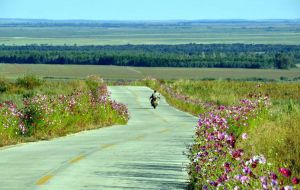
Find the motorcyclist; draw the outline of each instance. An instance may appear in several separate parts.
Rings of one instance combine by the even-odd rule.
[[[156,109],[156,107],[157,107],[159,103],[160,95],[155,89],[153,94],[152,92],[152,95],[150,96],[151,104],[154,109]]]

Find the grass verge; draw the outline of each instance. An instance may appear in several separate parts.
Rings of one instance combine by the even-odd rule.
[[[27,76],[23,78],[19,78],[16,82],[11,82],[1,79],[0,83],[4,84],[0,96],[1,101],[0,106],[0,146],[4,146],[24,142],[48,139],[65,135],[85,130],[107,126],[115,124],[126,124],[129,116],[126,106],[111,100],[106,85],[103,80],[97,77],[90,77],[84,81],[58,82],[50,82],[44,81],[32,76]]]

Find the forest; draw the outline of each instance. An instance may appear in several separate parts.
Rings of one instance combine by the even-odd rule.
[[[286,69],[296,67],[296,63],[300,63],[300,45],[278,45],[256,44],[193,44],[171,45],[129,45],[79,46],[75,44],[72,46],[55,46],[46,44],[44,45],[34,45],[16,46],[0,45],[0,63],[39,64],[69,64],[92,65],[109,65],[126,66],[149,67],[175,67],[222,68],[263,68]]]

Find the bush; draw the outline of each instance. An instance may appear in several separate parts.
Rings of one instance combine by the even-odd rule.
[[[35,94],[32,90],[28,91],[27,91],[23,93],[22,97],[25,99],[33,97]]]
[[[16,82],[17,85],[26,89],[32,89],[36,87],[41,86],[43,83],[43,81],[37,77],[32,75],[27,75],[29,76],[25,76],[21,78],[18,78]]]
[[[6,80],[2,79],[0,79],[0,93],[4,93],[5,92],[9,89],[9,85],[10,85]]]
[[[288,81],[290,79],[288,77],[282,76],[281,75],[280,80],[284,81]]]

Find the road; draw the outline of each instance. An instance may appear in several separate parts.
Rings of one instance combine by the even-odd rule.
[[[185,189],[187,181],[187,175],[185,167],[188,160],[183,153],[186,149],[187,144],[191,143],[194,127],[198,119],[188,114],[180,111],[168,105],[162,97],[161,103],[157,109],[151,109],[148,98],[152,93],[151,89],[144,87],[116,86],[109,88],[112,93],[112,98],[128,105],[131,117],[127,125],[119,126],[115,126],[83,132],[47,141],[43,141],[18,145],[0,149],[0,190],[80,190],[135,189],[164,189],[168,190],[181,189]]]

